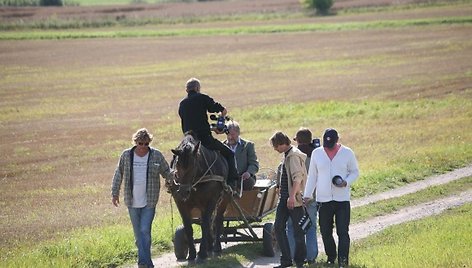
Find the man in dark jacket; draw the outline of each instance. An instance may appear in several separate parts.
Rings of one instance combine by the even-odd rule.
[[[238,179],[237,171],[235,165],[234,153],[228,147],[212,136],[207,113],[220,113],[221,116],[226,116],[227,112],[226,108],[219,103],[214,101],[210,96],[200,93],[200,81],[195,78],[190,78],[186,84],[186,92],[189,94],[179,103],[179,114],[181,121],[182,132],[185,133],[191,130],[201,142],[202,145],[209,149],[219,151],[227,161],[229,166],[229,174],[226,182],[235,190]]]

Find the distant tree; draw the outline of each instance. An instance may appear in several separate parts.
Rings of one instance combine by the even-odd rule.
[[[64,5],[63,0],[40,0],[40,6],[62,6]]]
[[[329,14],[329,12],[333,4],[334,0],[301,0],[302,3],[305,7],[306,8],[310,10],[316,10],[316,13],[324,15]]]

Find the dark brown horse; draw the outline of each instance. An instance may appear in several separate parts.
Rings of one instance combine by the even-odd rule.
[[[221,247],[218,238],[216,246],[214,236],[212,230],[217,231],[216,237],[220,236],[221,229],[225,208],[219,209],[217,213],[222,215],[217,217],[218,221],[214,220],[215,210],[227,188],[225,181],[228,175],[228,165],[226,160],[217,152],[209,150],[199,144],[201,143],[190,133],[186,133],[184,138],[176,149],[171,150],[175,156],[170,166],[176,171],[176,178],[170,186],[170,191],[181,215],[188,244],[189,252],[187,260],[192,261],[197,257],[194,243],[192,223],[192,215],[191,211],[195,208],[199,209],[201,213],[200,222],[202,233],[202,237],[197,261],[204,260],[208,257],[208,254],[214,250],[221,251]]]

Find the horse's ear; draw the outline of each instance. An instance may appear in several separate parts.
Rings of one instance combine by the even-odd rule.
[[[199,148],[201,144],[201,142],[198,142],[194,147],[193,153],[196,154],[198,153]]]
[[[171,149],[172,153],[177,156],[179,156],[182,152],[182,150],[175,149]]]

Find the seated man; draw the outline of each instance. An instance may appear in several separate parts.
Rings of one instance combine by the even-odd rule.
[[[255,174],[259,171],[259,163],[255,151],[255,147],[253,142],[240,138],[240,128],[239,124],[235,121],[230,121],[227,125],[227,138],[224,142],[234,153],[236,160],[236,166],[239,177],[243,183],[243,190],[245,191],[250,190],[254,187],[256,180]]]
[[[229,166],[227,182],[233,190],[237,189],[238,176],[235,164],[234,154],[230,149],[221,142],[213,137],[211,133],[210,126],[207,113],[220,113],[222,117],[227,115],[227,109],[207,95],[200,92],[200,81],[195,78],[190,78],[186,84],[186,88],[187,96],[180,102],[178,111],[181,121],[182,132],[185,133],[192,130],[193,132],[201,142],[202,145],[211,150],[218,150],[227,161]]]

